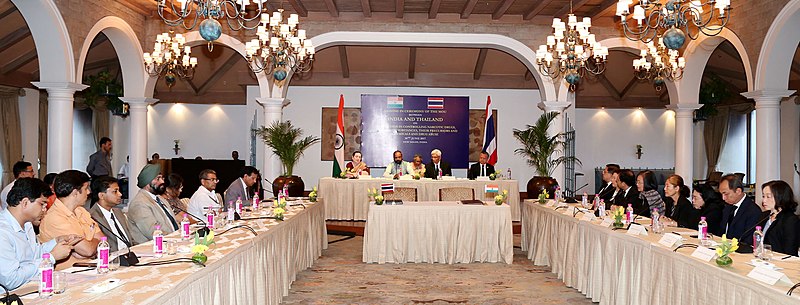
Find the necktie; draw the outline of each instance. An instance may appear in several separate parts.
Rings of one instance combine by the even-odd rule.
[[[481,176],[485,176],[486,175],[485,172],[485,165],[481,165]]]
[[[159,198],[159,197],[156,196],[156,201],[166,215],[169,219],[172,225],[174,230],[176,230],[178,229],[178,225],[176,221],[169,211],[166,208]]]
[[[114,225],[119,235],[119,236],[126,245],[126,247],[129,242],[129,240],[127,238],[125,233],[118,224],[118,223],[114,214],[112,210],[111,214],[111,218]],[[119,245],[118,248],[120,248]]]
[[[726,231],[727,233],[728,229],[734,218],[736,210],[739,208],[735,206],[733,206],[733,210],[732,208],[728,218],[726,226]]]

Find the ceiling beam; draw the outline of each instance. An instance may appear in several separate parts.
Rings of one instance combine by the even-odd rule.
[[[739,53],[732,44],[724,42],[720,44],[719,44],[717,48],[719,50],[725,54],[737,60],[741,61],[741,56]]]
[[[297,14],[302,17],[307,17],[308,15],[308,11],[302,3],[301,0],[288,0],[288,1],[294,9]]]
[[[403,18],[404,16],[404,0],[396,0],[396,17],[399,18]]]
[[[17,43],[30,36],[30,29],[26,26],[24,26],[8,34],[0,39],[0,50],[4,50],[9,47]]]
[[[438,13],[440,5],[441,5],[441,0],[432,0],[431,3],[430,9],[429,10],[429,14],[428,18],[431,19],[435,19]]]
[[[604,74],[598,74],[597,78],[601,84],[609,93],[616,100],[622,100],[622,97],[620,93],[606,77]]]
[[[529,81],[533,79],[533,76],[530,70],[526,70],[526,71],[524,75],[524,79],[527,81]]]
[[[745,92],[747,91],[743,89],[729,80],[723,77],[718,77],[718,79],[725,83],[737,93]],[[703,79],[711,80],[710,75],[711,74],[703,74]]]
[[[524,18],[524,20],[530,20],[541,12],[546,6],[550,4],[553,0],[540,0],[537,4],[532,7],[529,11],[525,13]]]
[[[634,75],[627,85],[625,87],[620,93],[621,98],[624,99],[625,99],[628,93],[630,93],[630,90],[638,83],[639,79]]]
[[[492,19],[496,20],[500,19],[514,2],[516,0],[503,0],[503,2],[499,4],[495,10],[492,15]]]
[[[191,92],[192,94],[196,96],[200,94],[198,94],[198,89],[194,83],[193,84],[192,80],[180,77],[178,77]]]
[[[586,4],[592,0],[579,0],[572,5],[572,11],[574,12],[576,11]],[[555,13],[554,16],[558,17],[559,16],[566,16],[569,12],[570,14],[570,5],[566,5],[568,6],[565,6],[560,10]],[[577,20],[580,21],[582,20]]]
[[[119,3],[135,12],[145,16],[151,16],[157,9],[157,4],[154,3],[156,7],[156,9],[150,10],[148,10],[137,3],[135,3],[129,0],[121,0],[123,1],[118,1]],[[165,6],[165,12],[169,8],[168,4],[166,8]]]
[[[370,4],[369,0],[361,0],[362,9],[364,17],[371,17],[372,13]]]
[[[461,19],[466,19],[470,16],[474,9],[476,5],[478,0],[468,0],[463,9],[461,15]]]
[[[96,61],[88,63],[85,63],[84,68],[83,66],[83,71],[89,71],[94,70],[99,68],[108,67],[114,65],[119,65],[119,61],[117,57],[113,57],[108,59]]]
[[[90,45],[89,50],[91,50],[109,39],[108,38],[105,34],[98,34],[94,39]]]
[[[338,46],[338,48],[340,56],[340,62],[342,73],[342,77],[345,78],[349,78],[350,76],[349,66],[347,54],[346,46]]]
[[[659,96],[633,97],[625,101],[613,100],[606,96],[581,96],[575,98],[575,103],[577,108],[602,108],[600,107],[612,108],[633,109],[638,107],[650,109],[662,109],[669,103],[662,100]]]
[[[485,48],[481,48],[479,53],[473,74],[473,79],[475,80],[479,80],[481,76],[483,68],[486,58],[488,51],[489,50]]]
[[[613,10],[615,11],[618,0],[605,0],[599,5],[590,11],[588,12],[587,16],[591,17],[593,19],[606,14]]]
[[[737,71],[718,67],[710,66],[706,66],[704,71],[715,74],[722,77],[727,77],[733,79],[739,80],[746,81],[746,76],[744,72]]]
[[[0,85],[23,88],[33,88],[31,82],[34,78],[36,74],[30,74],[19,71],[16,71],[1,75],[0,76]]]
[[[324,2],[329,12],[332,17],[337,17],[339,16],[339,12],[334,1],[335,0],[324,0]]]
[[[793,61],[790,68],[791,72],[796,73],[794,74],[800,75],[800,64],[796,63],[798,62]]]
[[[11,5],[9,8],[2,12],[0,12],[0,20],[6,17],[17,10],[16,6],[15,5]]]
[[[37,58],[37,54],[35,49],[19,56],[0,68],[0,74],[6,74],[10,72],[18,70],[21,67],[31,62]]]
[[[216,70],[211,76],[211,77],[204,82],[197,91],[197,95],[204,95],[214,84],[218,80],[229,70],[233,67],[236,62],[240,59],[241,55],[237,53],[233,53],[225,62],[225,63],[218,68]]]
[[[409,54],[409,59],[408,78],[410,79],[414,79],[415,75],[416,57],[416,55],[417,47],[410,47]]]

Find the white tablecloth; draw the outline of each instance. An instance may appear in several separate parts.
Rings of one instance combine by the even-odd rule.
[[[363,261],[367,263],[400,263],[413,262],[444,263],[503,262],[511,265],[513,258],[513,240],[510,207],[505,204],[498,206],[491,203],[487,205],[463,205],[458,202],[407,202],[402,205],[371,205],[364,234]]]
[[[378,178],[366,179],[338,179],[328,177],[320,179],[318,191],[320,198],[324,198],[326,202],[326,219],[347,220],[367,220],[369,201],[367,190],[374,188],[380,189],[381,183],[394,183],[395,187],[417,188],[417,201],[438,201],[439,189],[449,187],[466,187],[473,188],[476,200],[493,200],[494,193],[485,193],[485,185],[490,184],[497,184],[500,190],[508,190],[508,202],[511,208],[511,216],[514,221],[520,221],[519,196],[519,188],[517,180],[505,180],[483,181],[461,179],[455,180],[395,180]]]
[[[793,296],[784,295],[791,285],[779,283],[771,287],[746,276],[754,268],[747,263],[754,257],[750,254],[732,254],[734,265],[727,267],[719,267],[713,262],[703,262],[690,256],[694,249],[684,248],[677,253],[657,243],[662,235],[634,236],[626,235],[624,230],[614,230],[599,226],[600,219],[593,222],[579,220],[580,216],[564,215],[563,210],[558,210],[527,200],[522,203],[522,248],[535,265],[551,266],[553,272],[569,286],[577,289],[593,301],[602,304],[751,304],[755,305],[772,304],[800,304],[800,291]],[[773,261],[793,282],[800,280],[800,259],[793,261]],[[667,231],[689,232],[689,230],[669,227]],[[689,238],[685,243],[697,243],[697,239]]]

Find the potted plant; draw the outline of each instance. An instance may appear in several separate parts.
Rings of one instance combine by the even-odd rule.
[[[125,117],[129,114],[128,108],[128,104],[119,99],[119,96],[123,96],[123,86],[107,71],[102,71],[95,75],[90,75],[86,76],[84,82],[90,86],[82,92],[86,105],[93,109],[102,109],[101,106],[103,106],[114,115]]]
[[[290,121],[284,121],[282,122],[275,122],[268,126],[262,126],[255,131],[279,159],[283,166],[284,173],[278,177],[273,182],[273,193],[278,195],[278,191],[282,189],[284,185],[288,185],[289,196],[294,197],[299,197],[303,196],[304,190],[304,183],[301,177],[293,175],[293,168],[303,154],[305,150],[314,144],[320,142],[320,138],[315,136],[307,136],[302,139],[303,131],[301,128],[293,126]]]
[[[558,183],[555,179],[551,177],[552,173],[558,165],[568,161],[574,161],[580,164],[580,160],[575,157],[557,156],[557,154],[562,154],[564,145],[563,137],[563,133],[551,136],[547,135],[547,131],[554,119],[559,115],[558,112],[546,112],[541,115],[534,125],[529,125],[523,130],[513,129],[513,136],[522,144],[522,148],[515,149],[515,153],[526,157],[528,165],[534,167],[536,171],[536,175],[527,182],[527,194],[528,198],[537,198],[542,191],[547,190],[549,194],[555,194]]]

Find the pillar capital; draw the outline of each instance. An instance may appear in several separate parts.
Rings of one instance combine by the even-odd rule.
[[[78,83],[66,82],[32,82],[32,84],[38,88],[47,90],[50,95],[68,95],[71,97],[73,96],[74,92],[83,90],[89,87],[89,86]]]
[[[280,109],[284,108],[290,104],[289,100],[285,98],[271,98],[259,97],[254,99],[261,105],[266,108],[274,108],[279,107],[279,110]]]
[[[692,112],[702,107],[704,105],[697,103],[679,103],[677,104],[673,104],[666,106],[667,109],[675,111],[676,113],[681,112]]]
[[[752,99],[756,101],[756,108],[759,108],[759,104],[764,104],[761,106],[779,106],[780,100],[783,98],[791,96],[796,90],[772,89],[763,89],[759,90],[741,93],[741,95],[749,99]]]
[[[159,101],[159,99],[144,97],[119,97],[119,99],[131,105],[132,107],[140,105],[145,106],[151,105]]]
[[[571,106],[572,103],[571,103],[567,101],[543,101],[537,104],[538,108],[539,108],[546,112],[550,112],[554,111],[559,113],[564,111],[566,109]]]

